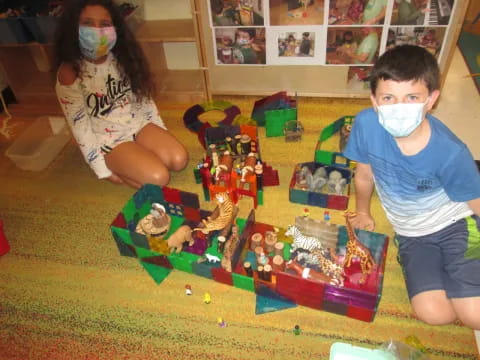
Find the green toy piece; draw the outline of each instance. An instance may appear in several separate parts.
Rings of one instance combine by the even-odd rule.
[[[289,121],[293,120],[297,120],[297,108],[286,108],[288,109],[269,110],[265,112],[265,117],[266,137],[273,137],[284,136],[284,132],[285,124]]]

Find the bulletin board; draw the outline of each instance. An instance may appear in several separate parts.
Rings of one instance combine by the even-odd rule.
[[[444,78],[459,34],[468,3],[462,0],[197,0],[199,21],[199,30],[202,44],[207,84],[210,94],[237,95],[267,95],[281,90],[304,96],[353,97],[369,97],[368,75],[375,60],[389,48],[403,44],[422,45],[437,58]]]

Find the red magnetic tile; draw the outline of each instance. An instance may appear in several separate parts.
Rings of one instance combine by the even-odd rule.
[[[274,227],[272,225],[268,224],[260,223],[256,222],[254,225],[252,233],[260,233],[264,236],[267,231],[274,231]]]
[[[233,286],[233,281],[232,274],[226,271],[222,268],[212,268],[212,275],[214,280],[218,282]]]
[[[200,211],[201,210],[188,207],[184,207],[183,212],[184,210],[184,217],[189,220],[197,223],[201,221],[201,218]]]
[[[322,308],[323,298],[321,297],[314,297],[310,296],[306,297],[300,295],[295,298],[296,303],[299,305],[305,306],[319,310],[323,309]]]
[[[313,281],[306,279],[300,278],[298,279],[299,287],[299,294],[304,297],[318,298],[322,298],[324,293],[325,285],[325,284],[319,282]]]
[[[180,190],[172,188],[167,187],[163,187],[162,189],[165,201],[170,203],[177,204],[181,205],[183,203],[181,201]]]
[[[348,203],[348,199],[350,199],[346,196],[336,195],[329,195],[327,201],[327,208],[340,210],[344,210],[347,209]]]
[[[370,309],[367,309],[353,306],[349,305],[347,311],[346,316],[356,319],[364,321],[369,322],[373,321],[375,315],[375,311]]]
[[[127,224],[124,216],[123,213],[120,212],[114,220],[111,225],[113,227],[121,228],[123,229],[127,229]]]

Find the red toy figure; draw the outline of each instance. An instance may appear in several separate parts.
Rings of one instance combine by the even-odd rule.
[[[216,166],[215,171],[215,179],[217,183],[219,180],[223,180],[226,183],[230,182],[229,181],[230,174],[232,170],[233,166],[233,158],[229,151],[225,151],[221,157],[218,166]]]
[[[256,163],[257,159],[255,153],[249,153],[245,160],[244,164],[241,170],[241,181],[242,183],[247,181],[247,176],[254,174],[254,170]]]
[[[4,255],[9,252],[10,248],[9,244],[3,230],[3,222],[4,221],[0,220],[0,256]]]

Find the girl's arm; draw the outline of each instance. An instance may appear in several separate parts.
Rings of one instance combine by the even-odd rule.
[[[106,165],[104,157],[97,140],[96,135],[94,134],[90,125],[89,115],[86,111],[83,93],[80,87],[80,80],[76,75],[72,67],[63,63],[59,68],[56,86],[56,93],[62,109],[72,132],[85,159],[88,164],[100,179],[111,177],[112,173]]]

